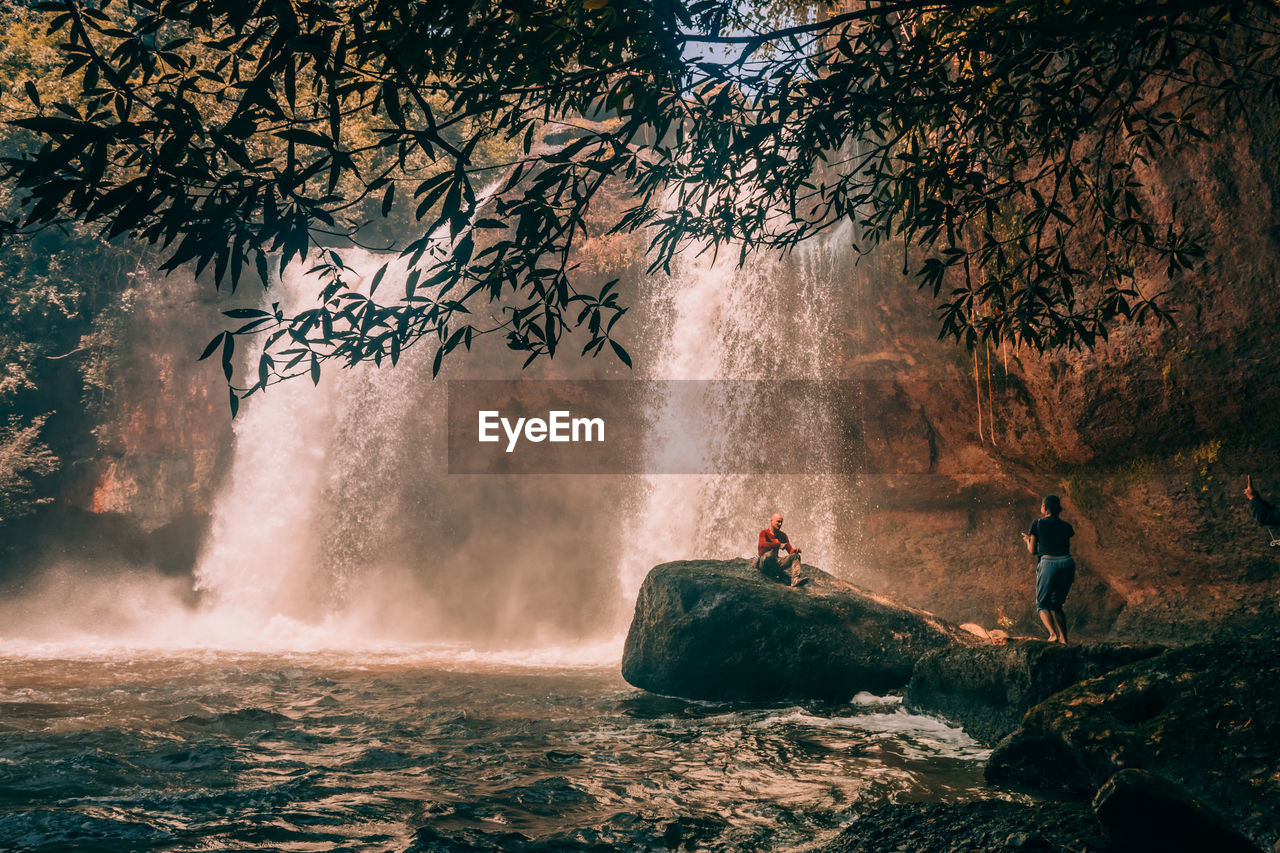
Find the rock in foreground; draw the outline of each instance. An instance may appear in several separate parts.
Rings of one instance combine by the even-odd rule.
[[[1018,728],[1028,709],[1077,682],[1162,652],[1164,647],[1097,644],[1067,646],[1036,640],[1016,640],[1006,644],[941,649],[923,656],[914,670],[904,699],[907,709],[936,716],[963,727],[968,734],[986,745],[994,745]]]
[[[1098,853],[1109,848],[1087,806],[1076,803],[1018,803],[1000,800],[987,800],[965,803],[903,803],[880,806],[859,817],[835,839],[817,849],[824,853],[890,853],[895,850],[916,853],[948,853],[976,851],[983,853],[1066,853],[1070,851],[1090,851]]]
[[[882,692],[906,685],[916,660],[929,651],[971,641],[973,637],[928,613],[894,605],[811,567],[805,567],[806,586],[792,588],[768,581],[744,559],[728,561],[686,561],[663,564],[652,569],[641,588],[623,654],[622,675],[630,684],[657,693],[709,700],[754,700],[821,699],[843,702],[859,691]]]
[[[1120,853],[1144,853],[1155,850],[1165,853],[1262,853],[1261,849],[1229,825],[1225,820],[1167,780],[1142,770],[1128,769],[1119,772],[1104,784],[1094,799],[1094,809],[1105,836]]]
[[[1280,671],[1280,644],[1270,640],[1235,643],[1208,643],[1173,651],[1121,668],[1058,693],[1029,711],[1021,728],[995,748],[985,771],[989,781],[1043,788],[1053,783],[1088,795],[1123,768],[1143,769],[1172,781],[1266,847],[1274,843],[1280,828],[1275,818],[1280,812]]]

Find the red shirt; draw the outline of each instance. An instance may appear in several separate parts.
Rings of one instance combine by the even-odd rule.
[[[786,533],[780,530],[775,535],[772,528],[766,528],[760,532],[758,547],[758,557],[784,547],[789,554],[793,550],[789,543]]]

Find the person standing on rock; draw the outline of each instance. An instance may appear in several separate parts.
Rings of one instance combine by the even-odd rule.
[[[1062,607],[1075,577],[1075,563],[1070,554],[1069,540],[1074,534],[1073,526],[1060,518],[1062,507],[1060,497],[1051,494],[1044,497],[1041,507],[1041,516],[1033,521],[1028,532],[1021,534],[1030,554],[1038,558],[1036,589],[1037,609],[1041,620],[1050,633],[1049,642],[1068,643],[1065,615]]]
[[[758,555],[756,564],[760,571],[772,580],[794,586],[800,586],[800,560],[801,552],[799,548],[793,548],[786,533],[781,530],[785,518],[780,512],[771,515],[769,527],[760,532],[758,543]],[[789,553],[785,559],[778,559],[783,548]]]

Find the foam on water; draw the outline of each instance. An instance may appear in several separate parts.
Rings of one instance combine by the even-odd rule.
[[[403,667],[448,671],[616,669],[621,657],[622,635],[600,642],[521,649],[479,649],[451,643],[382,643],[370,641],[336,644],[311,625],[280,634],[273,644],[269,634],[231,638],[221,643],[193,641],[188,637],[158,634],[150,638],[133,636],[127,643],[85,635],[51,641],[7,640],[0,661],[45,660],[122,662],[138,660],[212,662],[236,661],[269,668],[285,661],[308,666]]]

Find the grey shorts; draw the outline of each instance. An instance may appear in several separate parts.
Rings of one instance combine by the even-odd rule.
[[[777,556],[770,554],[756,557],[756,568],[767,577],[780,583],[790,583],[792,578],[791,574],[794,570],[794,566],[797,561],[794,554],[790,554],[780,561]]]
[[[1037,566],[1036,601],[1038,610],[1056,610],[1061,609],[1074,580],[1076,567],[1073,558],[1069,556],[1060,557],[1042,556]]]

